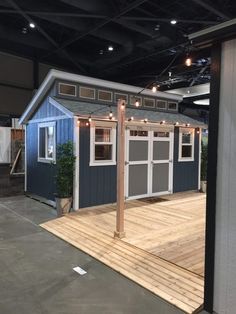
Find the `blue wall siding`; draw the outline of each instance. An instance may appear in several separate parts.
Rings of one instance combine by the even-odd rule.
[[[31,123],[27,125],[27,192],[35,194],[43,197],[49,200],[54,200],[55,186],[55,166],[49,163],[37,162],[38,154],[38,123]],[[63,143],[69,140],[73,140],[73,119],[67,118],[66,119],[56,120],[56,143]]]
[[[89,166],[90,156],[90,129],[87,125],[86,127],[84,122],[81,122],[80,131],[80,145],[79,152],[80,166],[79,179],[80,183],[79,196],[79,203],[80,208],[96,205],[111,203],[116,202],[116,166]]]
[[[31,120],[47,118],[60,116],[64,116],[65,114],[58,109],[56,107],[49,103],[49,97],[46,97],[42,103],[40,107],[37,111],[33,116],[31,119]]]
[[[195,129],[195,133],[194,154],[194,161],[182,162],[178,162],[179,139],[179,128],[175,126],[174,137],[174,154],[173,177],[173,192],[179,192],[191,190],[197,190],[198,188],[198,173],[199,151],[199,134],[197,134],[197,129]]]

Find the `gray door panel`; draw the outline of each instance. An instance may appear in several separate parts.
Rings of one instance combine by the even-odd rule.
[[[147,194],[148,176],[148,165],[144,164],[140,165],[129,165],[129,196],[133,196]]]
[[[162,163],[158,164],[154,164],[153,167],[153,174],[152,185],[153,191],[151,192],[156,193],[161,192],[168,191],[169,187],[169,163]]]

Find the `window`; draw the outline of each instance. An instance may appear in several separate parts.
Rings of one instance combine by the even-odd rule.
[[[194,159],[194,129],[186,128],[180,128],[179,137],[179,161],[193,161]]]
[[[119,99],[121,99],[125,100],[126,105],[128,101],[128,95],[127,94],[115,93],[115,102],[117,103]]]
[[[116,164],[116,125],[113,123],[107,123],[95,122],[91,125],[90,134],[90,166],[108,165],[112,165]]]
[[[61,95],[72,96],[76,96],[76,85],[69,84],[65,83],[59,83],[59,94]]]
[[[166,110],[167,108],[167,101],[162,100],[157,100],[156,103],[157,110],[158,109]]]
[[[87,87],[80,87],[80,97],[83,98],[91,99],[95,99],[95,89]]]
[[[171,110],[176,111],[177,109],[177,103],[173,102],[168,102],[168,110]]]
[[[55,122],[51,122],[49,123],[45,123],[39,124],[38,129],[38,161],[44,162],[48,162],[55,161],[55,157],[56,153],[55,151],[56,147],[55,142]]]
[[[103,101],[112,102],[112,92],[103,90],[99,90],[98,93],[98,100]]]
[[[154,131],[154,137],[170,138],[169,137],[169,132],[161,131]]]
[[[144,100],[144,107],[153,108],[155,107],[155,100],[150,98],[144,98],[143,102]]]
[[[148,131],[136,130],[130,130],[130,136],[134,136],[147,137],[148,135]]]

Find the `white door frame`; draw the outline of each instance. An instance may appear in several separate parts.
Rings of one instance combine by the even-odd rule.
[[[125,135],[125,161],[126,159],[125,166],[125,195],[126,199],[137,199],[141,198],[173,193],[173,176],[174,144],[174,128],[170,126],[170,127],[166,126],[150,127],[142,125],[142,130],[148,131],[148,137],[134,137],[130,136],[130,130],[135,130],[140,129],[135,126],[130,125],[126,128]],[[169,149],[169,187],[168,191],[165,191],[156,193],[152,193],[152,187],[153,165],[152,157],[153,155],[153,141],[169,141],[170,144]],[[147,194],[133,196],[129,196],[129,164],[133,165],[138,164],[148,164],[147,183]],[[129,161],[129,140],[141,141],[148,140],[148,157],[147,161]],[[171,133],[169,138],[154,138],[153,133],[155,131],[163,131],[165,130]],[[160,163],[166,163],[166,161],[162,161],[154,162],[155,164]]]

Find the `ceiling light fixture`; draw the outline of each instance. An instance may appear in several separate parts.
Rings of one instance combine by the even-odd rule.
[[[173,25],[176,25],[177,24],[177,20],[173,19],[169,22]]]
[[[109,46],[108,47],[108,51],[113,51],[114,49],[115,48],[111,45]]]
[[[36,27],[35,23],[31,22],[30,21],[29,26],[30,28],[34,29]]]

